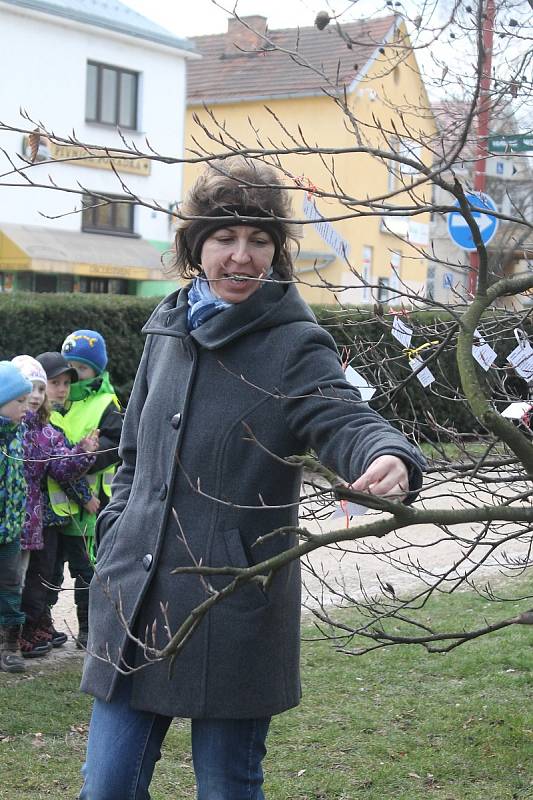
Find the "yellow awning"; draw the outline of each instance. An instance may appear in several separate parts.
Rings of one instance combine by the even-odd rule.
[[[141,280],[169,280],[169,276],[162,271],[159,251],[147,241],[139,238],[61,230],[28,225],[0,224],[0,271],[22,271]]]

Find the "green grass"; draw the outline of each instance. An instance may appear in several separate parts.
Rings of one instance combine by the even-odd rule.
[[[487,444],[475,439],[466,439],[460,448],[455,442],[441,442],[437,445],[429,442],[421,442],[420,448],[425,456],[429,459],[441,460],[444,458],[451,461],[458,460],[462,460],[466,457],[476,459],[485,454],[487,450]],[[502,456],[506,455],[504,446],[500,443],[491,449],[490,457]]]
[[[300,707],[274,719],[269,738],[269,752],[265,762],[267,800],[519,800],[533,797],[533,718],[532,705],[533,629],[524,626],[508,629],[444,655],[429,655],[420,649],[404,647],[380,650],[362,657],[351,657],[334,651],[328,643],[304,641],[302,663],[304,698]],[[74,799],[80,786],[79,769],[82,762],[91,700],[77,692],[81,662],[67,660],[60,670],[43,665],[38,673],[20,677],[0,674],[0,800]],[[187,722],[173,724],[152,784],[152,800],[193,800],[194,790]],[[513,613],[514,603],[498,609],[469,592],[438,598],[422,612],[424,618],[441,619],[455,628],[486,615],[487,619]],[[305,632],[308,639],[317,634],[309,625]]]

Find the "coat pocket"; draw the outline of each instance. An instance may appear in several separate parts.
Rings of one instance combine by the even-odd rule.
[[[107,560],[113,548],[116,538],[117,530],[124,515],[124,511],[116,514],[108,513],[107,518],[102,519],[101,523],[97,523],[97,553],[96,564],[99,567]]]
[[[247,556],[240,534],[239,529],[235,528],[224,532],[222,534],[227,555],[226,563],[230,566],[244,568],[252,566]],[[233,598],[238,602],[244,600],[245,604],[253,602],[256,605],[265,605],[269,603],[268,593],[256,582],[251,582],[235,590]]]

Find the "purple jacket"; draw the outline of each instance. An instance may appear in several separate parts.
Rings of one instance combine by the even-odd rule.
[[[24,455],[24,472],[27,484],[26,517],[21,537],[21,548],[29,550],[38,550],[43,548],[43,514],[44,504],[42,483],[49,475],[61,484],[76,479],[86,472],[95,461],[95,455],[85,453],[80,445],[68,446],[63,433],[48,423],[43,425],[34,412],[27,412],[24,418],[26,429],[23,441]],[[56,458],[59,456],[70,456],[65,458]]]

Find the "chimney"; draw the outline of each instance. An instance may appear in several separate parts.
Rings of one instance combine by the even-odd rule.
[[[241,18],[245,24],[233,17],[228,19],[228,30],[226,36],[226,43],[224,57],[235,57],[240,55],[244,55],[249,52],[264,49],[266,45],[264,40],[261,35],[266,35],[267,31],[267,18],[260,15],[242,16]]]

